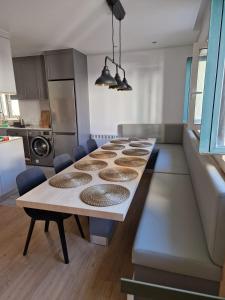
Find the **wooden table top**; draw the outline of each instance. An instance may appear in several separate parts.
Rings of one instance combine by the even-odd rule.
[[[58,174],[73,172],[83,172],[92,175],[92,181],[84,185],[74,188],[57,188],[49,185],[48,180],[17,199],[16,202],[17,206],[22,207],[34,208],[67,213],[114,220],[117,221],[124,221],[136,190],[146,166],[146,164],[140,167],[131,167],[138,172],[138,176],[133,180],[126,182],[116,182],[114,183],[126,187],[130,192],[130,197],[121,204],[105,207],[98,207],[89,205],[80,200],[80,193],[89,186],[100,184],[113,183],[102,179],[97,174],[101,171],[82,171],[74,168],[73,164]],[[118,167],[114,162],[117,159],[121,157],[131,157],[121,153],[125,149],[135,149],[137,148],[130,147],[129,144],[124,144],[125,148],[122,150],[111,150],[117,153],[116,157],[105,159],[100,159],[108,163],[107,168]],[[137,156],[146,159],[147,162],[157,139],[151,138],[147,140],[153,145],[141,149],[149,150],[149,154],[144,156]],[[96,160],[88,155],[78,161],[80,162],[86,160]],[[101,147],[94,151],[102,150]]]

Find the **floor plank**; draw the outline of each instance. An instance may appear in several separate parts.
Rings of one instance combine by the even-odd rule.
[[[56,224],[50,223],[49,233],[44,234],[44,222],[37,222],[34,231],[27,256],[23,258],[22,254],[25,240],[29,224],[29,219],[21,208],[0,205],[0,300],[11,299],[30,299],[34,300],[63,299],[72,300],[76,299],[89,300],[125,300],[126,296],[120,293],[120,277],[126,277],[131,278],[133,271],[131,261],[132,246],[136,230],[142,209],[150,179],[150,174],[144,174],[125,222],[118,224],[115,234],[108,248],[92,244],[87,240],[82,239],[79,234],[74,218],[70,218],[65,221],[65,228],[70,260],[70,265],[64,265],[61,247]],[[81,223],[85,230],[86,237],[88,235],[88,225],[87,218],[81,217]]]

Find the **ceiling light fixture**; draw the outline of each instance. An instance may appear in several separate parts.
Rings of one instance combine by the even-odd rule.
[[[122,33],[121,35],[121,20],[119,20],[119,66],[123,71],[124,77],[122,83],[124,84],[122,84],[118,87],[118,91],[131,91],[132,89],[132,88],[128,83],[126,78],[126,74],[124,69],[121,66],[121,52],[122,44],[121,39],[122,41],[121,37]]]
[[[125,74],[126,75],[124,68],[122,68],[121,63],[121,21],[124,17],[125,16],[125,12],[119,0],[106,0],[112,12],[112,51],[113,59],[108,56],[105,57],[105,64],[101,74],[99,78],[95,81],[95,85],[102,86],[107,86],[111,89],[115,89],[121,91],[132,91],[132,87],[128,84]],[[114,15],[118,21],[119,19],[119,63],[115,62],[115,53],[114,32]],[[109,61],[116,66],[116,74],[114,78],[113,77],[110,73],[107,63]],[[119,69],[123,71],[123,80],[121,80],[119,73]]]

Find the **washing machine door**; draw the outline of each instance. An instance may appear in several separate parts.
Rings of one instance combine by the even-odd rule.
[[[33,153],[36,157],[41,158],[46,157],[50,154],[51,150],[51,146],[49,142],[46,138],[41,136],[36,136],[38,137],[34,137],[31,141],[31,149]]]

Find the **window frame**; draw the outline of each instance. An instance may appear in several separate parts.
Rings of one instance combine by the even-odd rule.
[[[15,100],[19,101],[16,99],[11,99],[10,95],[6,94],[0,94],[0,113],[1,113],[3,118],[9,120],[14,120],[18,119],[19,116],[20,118],[20,114],[18,115],[13,115],[12,110],[12,104],[10,102]],[[2,96],[6,97],[5,98],[5,102],[6,108],[7,113],[5,114],[3,110]]]
[[[193,52],[192,62],[191,73],[191,84],[190,93],[189,98],[190,96],[189,103],[189,108],[188,127],[190,128],[198,135],[199,135],[201,124],[195,124],[195,111],[196,99],[197,87],[198,71],[199,63],[200,51],[203,49],[208,48],[208,43],[209,42],[205,41],[204,42],[200,42],[194,43]]]
[[[216,130],[216,123],[219,122],[219,117],[218,113],[219,105],[218,97],[221,92],[221,69],[224,64],[221,64],[222,59],[225,59],[224,52],[222,56],[221,53],[224,47],[221,42],[221,41],[225,42],[224,38],[222,35],[222,30],[225,30],[225,16],[224,14],[225,0],[212,0],[211,7],[211,13],[209,33],[208,52],[207,61],[205,82],[204,91],[202,113],[202,122],[200,136],[199,152],[202,153],[221,154],[225,154],[225,147],[217,147],[215,142],[216,142],[217,133]]]
[[[186,68],[185,83],[184,98],[183,115],[183,123],[188,123],[189,113],[190,96],[191,80],[191,75],[192,61],[192,57],[188,57],[186,63]]]

